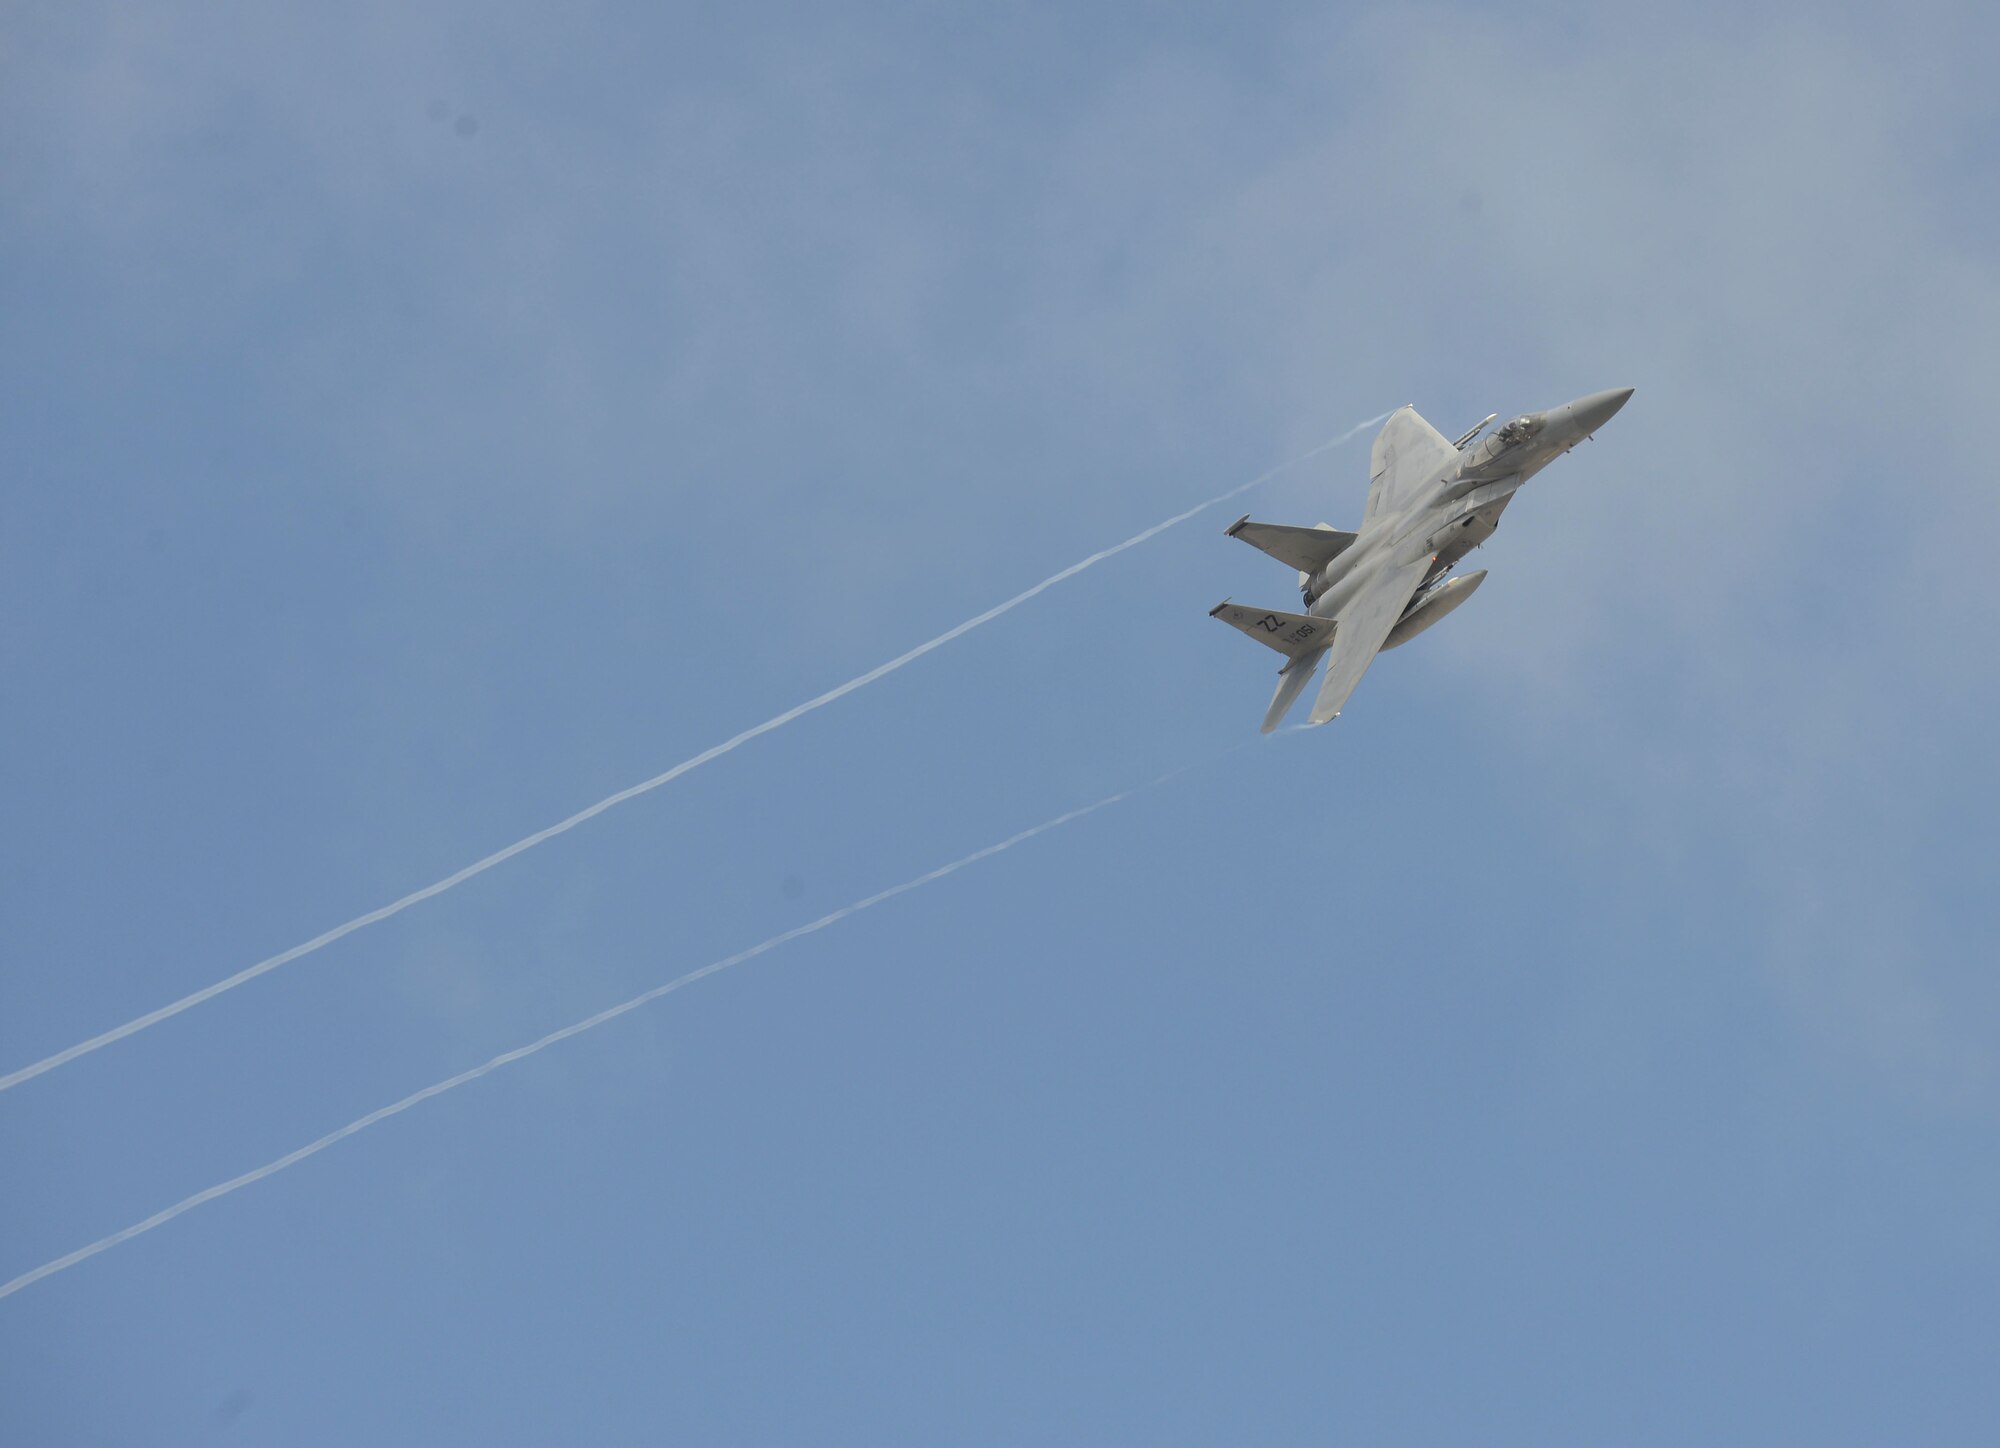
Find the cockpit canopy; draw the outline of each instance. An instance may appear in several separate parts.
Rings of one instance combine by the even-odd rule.
[[[1538,414],[1524,414],[1502,425],[1495,434],[1504,446],[1513,446],[1530,440],[1543,429],[1544,418]]]

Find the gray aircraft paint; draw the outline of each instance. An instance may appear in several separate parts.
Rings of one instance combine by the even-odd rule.
[[[1210,613],[1287,656],[1262,731],[1275,731],[1324,658],[1329,662],[1309,720],[1314,725],[1336,718],[1376,654],[1420,634],[1464,602],[1486,577],[1485,572],[1449,578],[1450,567],[1490,537],[1514,492],[1550,462],[1590,437],[1627,402],[1633,388],[1600,391],[1544,412],[1522,414],[1487,434],[1490,417],[1452,444],[1408,405],[1392,414],[1375,441],[1371,458],[1371,484],[1361,529],[1349,535],[1322,523],[1317,530],[1239,520],[1226,532],[1293,566],[1327,560],[1316,569],[1298,574],[1306,605],[1304,614],[1246,608],[1226,600]],[[1330,535],[1316,547],[1315,531]]]

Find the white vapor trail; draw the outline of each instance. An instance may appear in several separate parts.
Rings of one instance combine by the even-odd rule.
[[[1294,466],[1343,443],[1386,417],[1387,413],[1365,421],[1252,479],[1080,560],[1027,589],[878,666],[742,732],[646,780],[622,790],[422,888],[122,1024],[0,1076],[1,1092],[155,1025],[444,892],[627,801],[661,787],[759,737],[865,687],[1003,615],[1061,583],[1275,477]]]
[[[134,1224],[0,1284],[0,1299],[156,1228],[189,1211],[265,1179],[404,1111],[622,1016],[697,981],[739,965],[797,939],[821,931],[849,917],[938,880],[1050,831],[1168,782],[1185,771],[1185,765],[1143,784],[1056,816],[921,875],[864,898],[693,971],[382,1107],[262,1166],[205,1189]]]

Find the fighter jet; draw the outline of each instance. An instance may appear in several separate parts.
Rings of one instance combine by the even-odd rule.
[[[1633,388],[1601,391],[1544,412],[1522,414],[1487,434],[1496,413],[1450,443],[1409,405],[1392,414],[1373,444],[1370,487],[1359,532],[1252,522],[1247,514],[1225,531],[1299,571],[1304,607],[1300,613],[1248,608],[1225,600],[1210,613],[1285,656],[1276,691],[1261,727],[1266,734],[1275,730],[1310,681],[1321,659],[1332,655],[1309,719],[1316,726],[1337,717],[1377,653],[1414,638],[1465,602],[1486,578],[1485,570],[1453,578],[1449,570],[1492,535],[1513,493],[1551,461],[1589,438],[1625,404]]]

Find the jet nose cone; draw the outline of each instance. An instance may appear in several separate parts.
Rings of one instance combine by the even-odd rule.
[[[1603,391],[1576,400],[1569,405],[1569,414],[1579,433],[1587,436],[1597,430],[1620,410],[1635,390],[1628,387]]]

